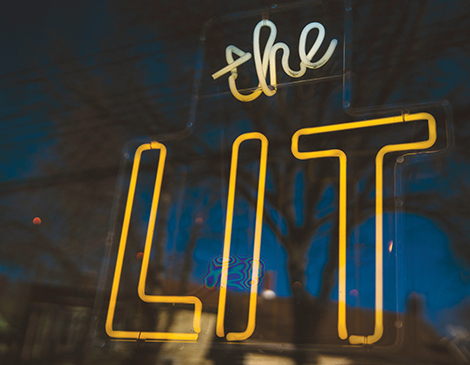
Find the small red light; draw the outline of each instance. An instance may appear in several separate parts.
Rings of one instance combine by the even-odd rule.
[[[136,256],[137,259],[141,260],[142,259],[144,254],[142,253],[144,252],[138,252]]]
[[[40,225],[42,222],[40,218],[39,217],[35,217],[33,220],[33,224],[36,225]]]

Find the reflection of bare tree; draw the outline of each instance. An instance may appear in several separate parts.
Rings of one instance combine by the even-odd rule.
[[[8,233],[4,237],[3,243],[5,248],[2,253],[3,258],[12,264],[21,265],[25,265],[30,274],[42,279],[53,281],[58,276],[64,276],[72,283],[77,283],[80,279],[81,275],[80,270],[76,262],[70,257],[66,253],[62,247],[44,235],[38,227],[27,224],[14,220],[6,220],[1,223],[2,231]],[[10,234],[11,231],[20,232],[21,236]],[[22,242],[22,248],[17,247],[18,241]],[[38,257],[42,258],[42,262],[38,262]],[[52,260],[53,264],[47,262]]]

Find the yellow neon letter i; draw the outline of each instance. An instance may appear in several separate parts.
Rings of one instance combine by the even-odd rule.
[[[241,134],[233,144],[229,183],[229,189],[227,207],[225,233],[219,299],[217,316],[216,333],[218,337],[223,337],[225,333],[224,328],[224,322],[226,301],[227,281],[229,266],[230,249],[232,230],[233,215],[236,183],[237,174],[238,156],[240,145],[243,141],[257,139],[261,140],[261,151],[256,213],[252,271],[251,278],[251,285],[247,329],[243,332],[229,332],[225,338],[229,341],[239,341],[244,340],[250,337],[255,330],[259,267],[263,214],[267,159],[268,145],[268,140],[263,134],[255,132]]]
[[[107,333],[110,337],[122,339],[139,339],[169,341],[193,341],[197,340],[200,330],[200,325],[202,306],[200,299],[194,296],[173,296],[147,295],[145,292],[146,281],[153,235],[161,189],[166,157],[166,148],[163,144],[156,142],[152,142],[143,144],[137,148],[134,158],[128,195],[124,216],[124,219],[118,251],[118,255],[112,287],[107,318],[105,327]],[[147,232],[139,282],[138,287],[138,295],[142,301],[152,303],[174,303],[193,304],[195,307],[193,322],[194,333],[176,333],[132,331],[117,331],[113,330],[113,323],[115,310],[124,259],[131,216],[141,156],[143,152],[151,149],[160,150],[159,159]]]
[[[301,136],[319,134],[330,132],[350,130],[412,121],[424,120],[428,122],[429,139],[423,141],[408,143],[387,145],[381,148],[375,158],[376,170],[376,176],[375,237],[376,241],[375,250],[375,326],[373,335],[349,335],[349,343],[354,344],[373,344],[381,338],[383,333],[383,159],[386,153],[413,150],[423,150],[432,147],[437,139],[436,130],[436,123],[434,117],[428,113],[417,113],[371,120],[300,129],[292,136],[292,152],[295,157],[302,160],[330,157],[338,157],[340,162],[339,187],[339,243],[338,324],[338,336],[344,340],[348,338],[348,334],[346,322],[346,202],[347,170],[347,158],[345,153],[338,149],[309,152],[299,152],[298,147],[298,141]]]

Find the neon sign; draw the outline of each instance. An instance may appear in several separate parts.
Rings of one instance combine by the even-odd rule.
[[[254,59],[256,72],[259,82],[257,89],[249,94],[241,94],[236,85],[236,80],[238,76],[238,67],[250,60],[253,55],[249,52],[245,52],[233,45],[228,46],[225,53],[226,59],[228,65],[211,75],[214,80],[229,72],[232,74],[229,77],[229,88],[235,98],[244,102],[249,102],[254,100],[259,97],[262,93],[270,97],[276,94],[277,90],[276,55],[277,51],[282,50],[282,68],[287,75],[293,78],[300,78],[305,74],[307,69],[316,69],[321,67],[329,61],[335,50],[338,43],[336,39],[331,40],[327,50],[324,54],[318,61],[312,62],[313,57],[316,55],[324,40],[325,36],[325,28],[320,22],[313,22],[306,25],[301,33],[299,41],[298,50],[300,59],[299,70],[295,71],[290,68],[289,62],[290,48],[283,42],[274,43],[277,35],[277,29],[275,24],[271,21],[266,19],[259,22],[256,26],[253,33],[253,41]],[[260,39],[260,32],[263,27],[267,27],[271,30],[261,58]],[[318,29],[318,34],[314,43],[308,52],[306,51],[307,36],[314,29]],[[268,68],[270,69],[270,84],[268,85],[266,80]],[[238,59],[234,60],[234,54],[238,56]]]
[[[430,113],[416,113],[391,117],[300,129],[292,135],[291,152],[298,160],[307,160],[319,158],[339,158],[339,219],[338,310],[337,333],[340,339],[349,341],[351,345],[373,344],[381,339],[384,331],[383,307],[383,234],[383,166],[384,156],[388,153],[430,149],[437,140],[436,121]],[[158,341],[196,341],[201,330],[202,301],[196,296],[147,295],[145,290],[154,231],[167,153],[164,145],[158,142],[144,143],[137,148],[134,159],[120,239],[105,328],[108,335],[116,339],[137,339]],[[347,187],[347,154],[339,149],[333,149],[317,151],[299,151],[299,139],[303,136],[314,135],[342,131],[359,130],[365,128],[410,122],[421,121],[427,123],[428,137],[422,141],[384,145],[375,155],[375,185],[376,189],[375,206],[375,324],[373,334],[349,334],[346,321],[346,257]],[[255,131],[238,136],[233,143],[226,212],[225,231],[217,313],[216,336],[225,337],[228,342],[246,340],[253,334],[256,324],[258,291],[260,272],[264,201],[267,171],[268,139],[262,134]],[[188,333],[114,330],[113,325],[117,299],[120,285],[133,204],[142,153],[149,150],[160,150],[148,225],[137,293],[142,302],[159,303],[189,304],[194,306],[192,329]],[[225,333],[224,327],[228,274],[237,260],[233,260],[230,253],[239,150],[242,143],[249,140],[260,140],[261,146],[255,221],[254,244],[252,257],[248,320],[245,331]]]

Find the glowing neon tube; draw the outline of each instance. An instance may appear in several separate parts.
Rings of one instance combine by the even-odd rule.
[[[153,235],[165,164],[166,156],[166,148],[163,144],[156,142],[152,142],[141,145],[137,149],[134,158],[124,217],[124,219],[118,251],[118,256],[115,269],[107,317],[105,326],[106,332],[110,337],[122,339],[132,339],[165,340],[172,341],[176,340],[187,341],[193,341],[197,340],[200,330],[200,323],[202,308],[202,304],[199,298],[192,296],[163,296],[149,295],[145,294],[145,285],[147,274]],[[143,152],[151,149],[156,150],[160,150],[160,154],[155,183],[150,215],[138,288],[138,295],[143,301],[153,303],[174,303],[193,304],[195,308],[193,323],[194,333],[175,333],[140,331],[114,331],[113,324],[115,311],[128,235],[133,204],[141,156]]]
[[[230,174],[224,244],[219,299],[217,316],[216,331],[217,336],[222,337],[225,335],[224,322],[226,302],[227,280],[228,276],[234,205],[237,174],[238,156],[240,145],[243,141],[258,139],[261,141],[261,151],[256,213],[252,272],[248,318],[248,322],[246,330],[242,332],[229,332],[225,338],[229,341],[240,341],[249,338],[254,331],[256,322],[256,315],[257,295],[259,276],[259,265],[263,215],[266,173],[268,144],[268,140],[263,134],[255,132],[239,135],[233,144],[232,149],[232,156]]]
[[[294,156],[302,160],[327,157],[338,157],[340,161],[340,196],[339,219],[339,273],[338,277],[339,283],[338,302],[338,336],[343,340],[348,338],[346,319],[346,218],[346,180],[347,176],[346,163],[346,156],[342,150],[332,150],[309,152],[299,152],[298,147],[298,141],[301,136],[356,129],[421,120],[427,121],[429,136],[425,141],[387,145],[380,149],[376,156],[376,201],[375,214],[376,218],[375,271],[375,320],[374,333],[368,336],[360,335],[349,335],[349,343],[354,344],[372,344],[380,340],[383,334],[383,160],[386,153],[399,152],[411,150],[424,150],[433,146],[437,138],[436,121],[430,113],[416,113],[392,117],[363,121],[300,129],[293,135],[291,149]]]

